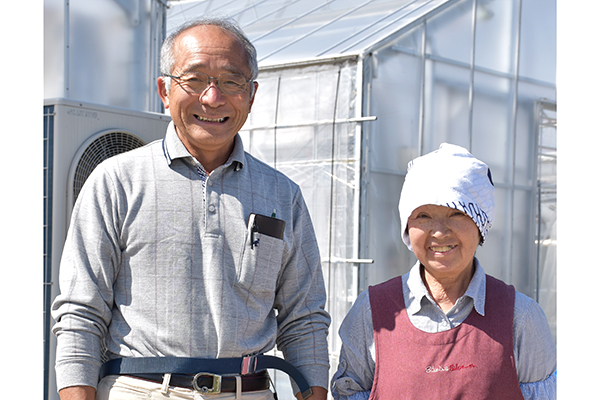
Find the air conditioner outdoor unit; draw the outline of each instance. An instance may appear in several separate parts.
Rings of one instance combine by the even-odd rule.
[[[54,370],[56,341],[51,332],[52,320],[50,314],[50,304],[59,292],[58,283],[59,264],[73,205],[84,182],[95,167],[104,160],[112,156],[141,146],[164,137],[170,117],[163,114],[130,110],[63,99],[45,99],[44,104],[44,399],[58,399]]]

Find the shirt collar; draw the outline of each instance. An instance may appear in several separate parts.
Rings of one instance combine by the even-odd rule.
[[[409,315],[415,315],[421,310],[423,298],[432,303],[433,300],[421,278],[420,269],[420,262],[417,261],[407,275],[406,282],[406,287],[409,289],[408,300],[406,308]],[[486,280],[486,275],[477,258],[475,258],[475,272],[464,295],[473,299],[474,308],[480,315],[485,316],[485,310]]]
[[[481,316],[485,316],[485,308],[486,286],[486,276],[485,272],[481,266],[480,267],[479,261],[475,257],[475,273],[464,295],[472,298],[474,302],[474,308]]]
[[[189,165],[195,166],[199,163],[189,152],[178,136],[176,132],[174,123],[171,121],[168,126],[166,134],[163,140],[163,150],[166,160],[169,165],[176,159],[180,158]],[[238,171],[243,168],[245,160],[245,154],[242,141],[240,136],[237,133],[234,139],[234,147],[232,152],[227,161],[223,166],[226,167],[233,164],[235,165],[235,170]]]

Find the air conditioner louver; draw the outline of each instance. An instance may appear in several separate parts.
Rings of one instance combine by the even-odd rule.
[[[120,131],[110,131],[102,133],[92,140],[91,143],[82,145],[85,149],[77,163],[73,179],[73,206],[85,182],[94,169],[103,161],[115,155],[129,151],[142,146],[146,143],[131,133]]]

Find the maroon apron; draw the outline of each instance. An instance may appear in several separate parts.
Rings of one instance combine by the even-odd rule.
[[[369,288],[369,296],[371,304],[376,354],[375,374],[370,399],[426,399],[430,400],[445,399],[523,399],[515,367],[513,344],[513,319],[515,292],[514,288],[490,276],[486,276],[486,288],[485,317],[473,310],[461,325],[447,331],[435,333],[426,333],[413,326],[407,315],[402,289],[402,278],[398,277]]]

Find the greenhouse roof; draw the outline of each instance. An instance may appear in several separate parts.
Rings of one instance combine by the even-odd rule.
[[[214,15],[229,16],[237,20],[257,49],[260,67],[313,60],[361,55],[382,44],[396,32],[419,20],[432,11],[452,1],[451,0],[244,0],[184,0],[171,1],[167,17],[167,33],[180,24],[201,15]]]

